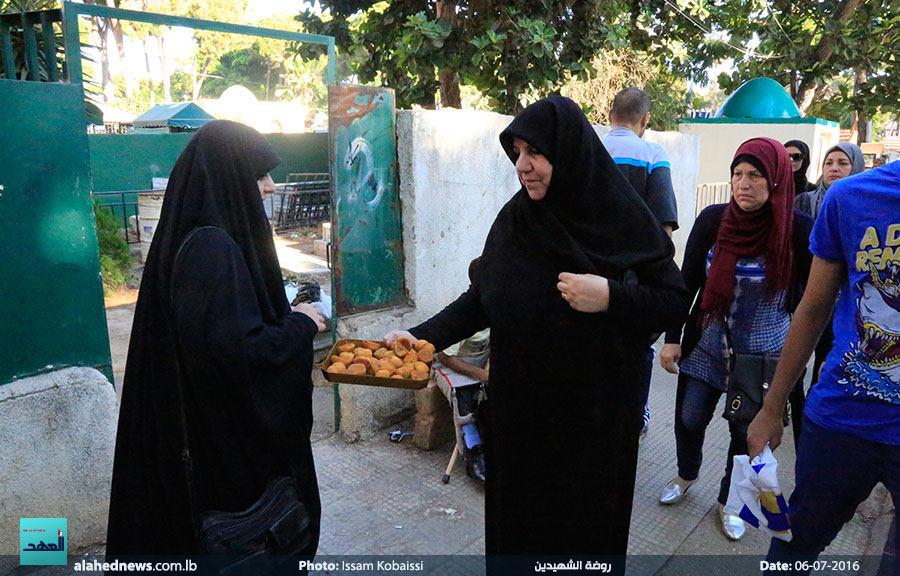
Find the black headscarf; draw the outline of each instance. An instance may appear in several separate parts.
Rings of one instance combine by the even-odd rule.
[[[170,175],[160,219],[144,270],[135,321],[144,305],[167,301],[168,281],[176,253],[184,238],[192,229],[204,226],[215,226],[225,231],[237,244],[250,271],[263,319],[268,323],[275,322],[290,311],[285,295],[283,281],[270,227],[261,201],[257,180],[282,162],[263,135],[248,126],[231,121],[217,120],[204,125],[191,140],[177,161]]]
[[[654,263],[666,266],[674,252],[674,247],[654,219],[650,211],[615,164],[579,106],[567,97],[553,96],[534,103],[521,112],[500,135],[500,143],[514,164],[517,158],[512,148],[513,138],[519,138],[529,143],[551,162],[553,171],[547,194],[541,201],[531,200],[523,186],[507,207],[514,211],[522,240],[565,255],[564,262],[574,255],[581,255],[581,270],[569,270],[575,273],[592,273],[619,280],[623,271]]]
[[[801,166],[798,170],[793,172],[794,186],[794,194],[798,195],[814,188],[814,185],[807,180],[806,174],[811,162],[809,148],[807,144],[801,140],[790,140],[784,143],[784,147],[794,147],[798,149],[803,156]]]

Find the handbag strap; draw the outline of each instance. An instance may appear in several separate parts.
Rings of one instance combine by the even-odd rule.
[[[723,327],[725,339],[726,347],[726,355],[732,362],[735,356],[735,352],[733,342],[730,331],[727,314],[723,314],[722,318],[723,320]]]
[[[179,409],[182,432],[182,443],[181,458],[184,464],[188,495],[188,506],[192,524],[196,528],[198,524],[193,477],[193,467],[189,444],[189,438],[183,388],[181,379],[182,367],[180,356],[180,348],[175,335],[175,380],[179,405]],[[173,273],[178,264],[181,253],[188,241],[197,233],[205,229],[219,229],[213,226],[206,226],[193,229],[185,236],[176,252],[172,267]],[[173,300],[174,288],[172,280],[174,274],[170,274],[169,297],[170,307]]]

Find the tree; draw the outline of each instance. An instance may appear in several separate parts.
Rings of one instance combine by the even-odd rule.
[[[201,91],[201,96],[205,98],[218,98],[228,88],[233,85],[240,85],[246,87],[259,99],[266,99],[266,79],[272,66],[271,62],[260,54],[258,43],[253,43],[250,47],[229,52],[221,56],[217,65],[213,70],[211,77],[206,80]]]
[[[253,38],[239,34],[228,34],[204,30],[195,30],[194,37],[197,43],[197,48],[193,60],[193,100],[198,99],[209,70],[216,66],[221,55],[233,51],[247,48],[253,43]],[[247,24],[246,14],[248,7],[248,0],[216,0],[215,2],[193,1],[189,4],[187,15],[194,18],[238,24]]]
[[[149,79],[149,91],[152,105],[156,103],[156,92],[149,59],[149,46],[152,38],[154,39],[158,49],[158,55],[162,72],[162,83],[163,87],[162,98],[164,102],[171,102],[171,95],[167,73],[167,61],[164,38],[168,27],[133,21],[126,21],[123,26],[123,34],[142,40],[146,72]],[[171,13],[172,9],[178,7],[170,3],[179,1],[177,0],[120,0],[121,8],[161,13]]]
[[[730,11],[741,11],[744,4],[733,0],[717,4],[696,0],[449,0],[423,3],[419,0],[321,0],[324,11],[318,15],[309,10],[297,16],[309,31],[334,36],[339,50],[339,72],[363,82],[375,82],[395,88],[399,106],[434,106],[438,92],[442,105],[457,106],[459,85],[469,85],[483,94],[497,112],[514,113],[532,100],[557,92],[573,78],[582,81],[595,76],[592,60],[596,55],[629,47],[634,58],[645,58],[666,82],[674,78],[706,83],[706,70],[717,60],[730,54],[727,44],[709,28],[700,23],[713,15],[722,20]],[[683,108],[683,95],[660,90],[659,100],[674,110]]]
[[[213,77],[205,83],[202,93],[208,97],[217,97],[231,85],[238,84],[250,89],[258,99],[270,100],[274,97],[293,100],[299,98],[309,107],[323,107],[327,98],[325,76],[327,64],[327,56],[320,47],[315,58],[306,58],[291,49],[291,43],[283,40],[259,37],[249,39],[249,45],[222,54],[212,72]],[[283,16],[275,16],[256,23],[259,27],[298,32],[301,25],[293,19]]]
[[[685,116],[688,95],[687,84],[683,79],[674,76],[654,58],[641,51],[622,48],[597,54],[591,61],[593,72],[587,80],[572,79],[563,89],[564,93],[582,106],[590,121],[595,124],[610,124],[609,111],[616,93],[629,86],[637,87],[646,91],[653,101],[650,128],[658,130],[676,130],[678,120]]]
[[[826,111],[844,116],[849,112],[858,118],[860,143],[867,140],[866,121],[882,109],[897,111],[900,104],[900,76],[895,71],[900,58],[900,4],[894,0],[835,0],[824,2],[817,0],[774,0],[771,4],[755,11],[741,11],[727,23],[735,29],[744,31],[746,40],[741,44],[746,47],[750,31],[755,32],[760,45],[753,51],[735,52],[737,71],[729,77],[720,78],[720,85],[730,91],[749,78],[762,75],[774,78],[786,86],[802,112],[813,115]]]
[[[451,0],[425,4],[418,0],[399,0],[376,2],[369,0],[332,0],[319,3],[328,11],[320,15],[307,11],[298,17],[310,32],[334,36],[341,53],[343,72],[356,75],[363,82],[378,82],[396,89],[398,104],[402,107],[418,104],[430,107],[436,104],[435,95],[440,92],[442,105],[459,105],[459,84],[472,85],[486,96],[495,110],[514,114],[529,101],[558,90],[566,79],[566,74],[583,75],[589,70],[591,56],[609,44],[611,38],[625,37],[622,30],[626,23],[619,18],[619,3],[596,0]]]

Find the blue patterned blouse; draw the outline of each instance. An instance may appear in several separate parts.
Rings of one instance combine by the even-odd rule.
[[[788,330],[791,318],[784,305],[785,297],[783,292],[772,298],[765,294],[765,256],[755,258],[739,260],[736,267],[735,295],[729,313],[728,321],[735,352],[760,354],[779,357]],[[713,322],[703,330],[697,346],[681,364],[680,371],[721,391],[726,391],[728,365],[726,355],[725,333],[723,329],[723,321]],[[707,254],[706,269],[708,274],[715,246]]]

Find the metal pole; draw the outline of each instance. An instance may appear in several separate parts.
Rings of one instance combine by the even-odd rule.
[[[81,55],[80,36],[78,22],[78,6],[65,0],[62,4],[62,24],[68,82],[74,84],[83,84],[83,76],[81,60]]]

